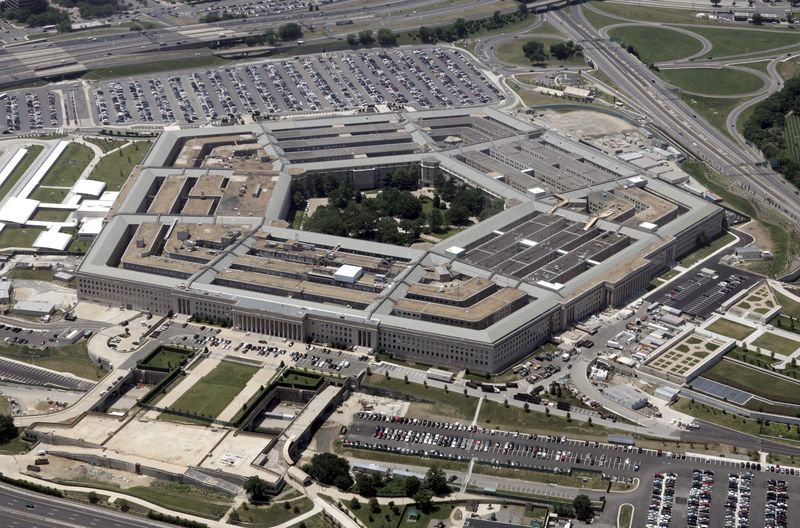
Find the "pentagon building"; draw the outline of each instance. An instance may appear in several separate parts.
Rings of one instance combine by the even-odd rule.
[[[712,238],[723,229],[723,209],[597,150],[487,108],[268,121],[253,125],[164,131],[141,166],[132,173],[77,274],[78,295],[82,299],[161,314],[173,311],[228,324],[244,331],[345,346],[359,346],[426,363],[481,372],[498,372],[526,355],[558,331],[609,306],[618,306],[643,291],[652,279],[682,255],[693,250],[701,232]],[[438,243],[401,247],[292,229],[289,222],[293,189],[312,186],[318,177],[348,180],[359,189],[379,189],[383,177],[399,168],[412,168],[425,186],[437,178],[456,178],[504,201],[505,210]]]

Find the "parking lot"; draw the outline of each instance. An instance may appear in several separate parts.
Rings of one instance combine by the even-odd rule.
[[[23,90],[12,92],[4,92],[4,95],[0,95],[0,121],[3,125],[3,133],[11,133],[57,127],[63,120],[63,113],[61,99],[56,92],[45,88]]]
[[[466,424],[430,421],[423,418],[399,417],[357,412],[344,440],[345,447],[385,451],[422,457],[421,465],[430,465],[437,458],[485,463],[493,466],[563,473],[574,471],[597,471],[612,479],[627,481],[638,477],[642,483],[636,491],[624,494],[623,501],[634,503],[636,508],[633,526],[736,526],[725,524],[730,488],[723,483],[730,474],[751,473],[749,497],[746,492],[746,484],[736,488],[737,508],[741,497],[742,512],[748,509],[750,526],[781,526],[767,523],[765,516],[800,507],[797,490],[800,486],[800,476],[787,470],[738,460],[730,460],[603,443],[490,429]],[[769,484],[777,476],[785,480],[786,497],[779,496],[781,487]],[[674,473],[674,479],[667,477],[667,473]],[[708,525],[702,522],[708,516]],[[653,516],[654,502],[657,507]]]
[[[355,52],[338,52],[193,72],[176,75],[141,77],[99,83],[93,90],[95,119],[102,125],[152,123],[203,123],[224,118],[236,118],[244,114],[261,115],[290,112],[309,112],[352,109],[378,104],[397,108],[409,105],[422,109],[485,104],[500,100],[501,93],[462,51],[437,48],[421,48]]]
[[[675,282],[668,288],[658,294],[655,299],[648,299],[680,310],[690,315],[702,318],[706,318],[718,308],[726,300],[751,287],[758,281],[759,277],[750,273],[715,263],[708,262],[705,267],[715,271],[715,275],[711,276],[700,272],[686,274]]]

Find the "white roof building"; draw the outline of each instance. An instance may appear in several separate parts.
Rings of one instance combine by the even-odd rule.
[[[95,217],[91,218],[88,218],[83,221],[79,230],[78,234],[80,238],[93,238],[98,235],[101,231],[103,227],[103,218],[99,217]]]
[[[0,210],[0,222],[22,225],[29,221],[36,211],[41,202],[27,198],[11,197]]]
[[[62,233],[56,230],[48,230],[41,233],[34,242],[32,246],[38,249],[51,249],[61,251],[65,250],[69,245],[72,240],[72,236],[66,233]]]
[[[106,187],[106,183],[101,181],[86,179],[78,181],[72,188],[73,193],[86,196],[98,197],[102,194]]]

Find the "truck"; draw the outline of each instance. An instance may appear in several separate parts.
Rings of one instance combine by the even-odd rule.
[[[607,343],[607,347],[619,350],[621,350],[624,348],[619,342],[612,340],[608,340]]]
[[[453,380],[453,373],[440,369],[430,368],[426,373],[426,378],[429,379],[446,383],[451,383]]]

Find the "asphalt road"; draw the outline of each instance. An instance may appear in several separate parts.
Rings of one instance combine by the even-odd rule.
[[[0,484],[0,524],[5,528],[143,528],[165,527],[166,525],[93,507],[34,493]],[[26,505],[33,505],[32,509]]]
[[[568,10],[554,11],[548,20],[583,46],[586,54],[628,96],[623,99],[630,107],[639,111],[654,126],[697,158],[706,161],[727,176],[743,185],[749,185],[756,196],[796,219],[800,217],[800,197],[794,194],[794,189],[782,178],[768,168],[755,165],[761,160],[752,153],[742,148],[699,116],[676,96],[664,82],[635,57],[628,53],[618,44],[612,43],[602,37],[585,18],[580,6],[573,6]]]

